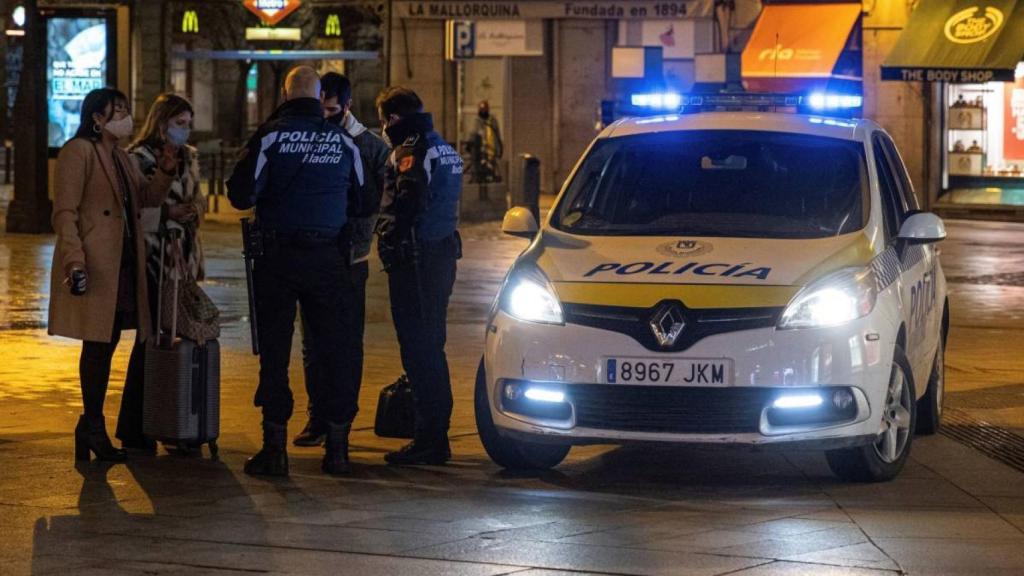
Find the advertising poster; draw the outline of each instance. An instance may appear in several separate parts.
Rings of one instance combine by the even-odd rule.
[[[82,100],[91,90],[105,86],[107,82],[107,55],[108,45],[107,20],[103,18],[65,17],[55,17],[47,20],[47,58],[46,67],[49,110],[48,138],[50,147],[60,147],[75,134],[79,126]]]
[[[1005,83],[1004,134],[1004,158],[1008,160],[1024,160],[1024,77],[1018,77],[1014,83]]]

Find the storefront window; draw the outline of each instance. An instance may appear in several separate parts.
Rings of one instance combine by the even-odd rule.
[[[948,86],[946,96],[945,141],[948,201],[962,203],[1024,205],[1024,62],[1017,66],[1014,82],[991,82],[983,84],[952,84]]]

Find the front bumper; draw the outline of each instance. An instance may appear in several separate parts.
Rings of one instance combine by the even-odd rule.
[[[488,327],[485,352],[486,387],[493,420],[501,434],[535,441],[568,444],[654,442],[708,444],[785,445],[789,447],[823,448],[868,444],[878,435],[881,419],[876,407],[883,406],[891,367],[896,328],[883,320],[887,316],[877,311],[842,328],[790,330],[762,328],[715,335],[700,340],[685,351],[668,353],[653,352],[625,334],[579,325],[544,325],[521,322],[499,311]],[[573,391],[630,392],[628,384],[602,384],[606,357],[731,359],[732,373],[728,386],[675,393],[685,386],[659,387],[643,386],[624,401],[625,421],[620,412],[606,422],[595,421],[592,412],[581,425],[580,410]],[[856,416],[833,422],[784,426],[772,425],[767,416],[771,401],[779,393],[803,389],[821,391],[841,388],[852,392],[856,400]],[[566,391],[566,402],[572,405],[570,417],[539,418],[512,411],[503,406],[501,392],[508,381],[549,383]],[[702,410],[710,418],[732,409],[743,411],[744,426],[701,426]],[[677,402],[678,417],[697,422],[695,426],[665,427],[665,403]],[[634,397],[649,398],[657,420]],[[663,394],[651,393],[657,387]],[[669,418],[677,414],[668,409]]]

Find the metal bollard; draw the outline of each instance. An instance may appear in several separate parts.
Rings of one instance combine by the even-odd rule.
[[[528,153],[520,155],[522,162],[522,174],[520,190],[515,205],[522,206],[528,208],[534,216],[536,221],[540,222],[539,207],[540,185],[540,160],[536,157]]]

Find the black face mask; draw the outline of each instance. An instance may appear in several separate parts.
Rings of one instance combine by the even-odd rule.
[[[332,116],[327,117],[326,120],[328,122],[335,125],[342,125],[345,117],[345,112],[340,112]]]
[[[490,114],[488,110],[480,110],[478,113],[479,117],[485,119],[489,118]]]

